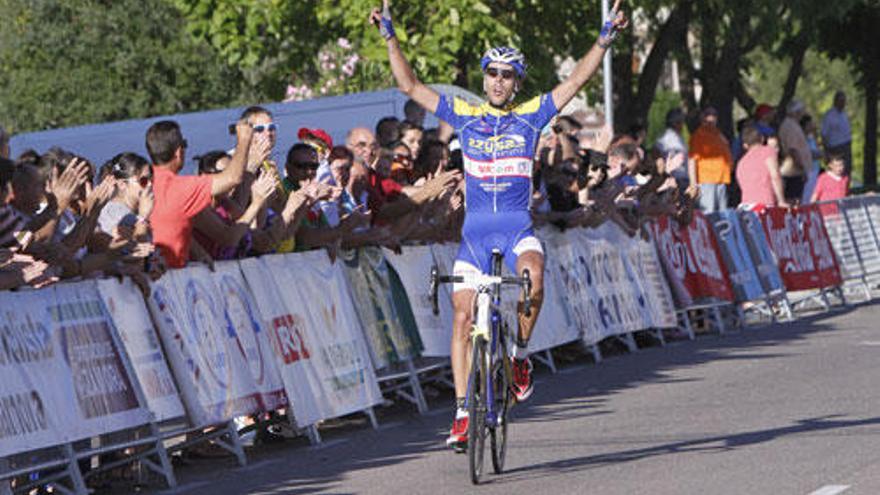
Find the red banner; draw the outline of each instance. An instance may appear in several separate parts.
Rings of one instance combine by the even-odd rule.
[[[842,281],[838,264],[826,231],[820,208],[816,204],[792,209],[772,207],[760,212],[760,217],[771,248],[777,258],[779,267],[786,289],[790,291],[816,289],[840,285]]]
[[[650,224],[655,244],[678,306],[682,308],[707,300],[733,301],[734,297],[728,273],[721,259],[717,240],[707,219],[700,212],[696,212],[690,226],[682,226],[667,217],[661,217]]]

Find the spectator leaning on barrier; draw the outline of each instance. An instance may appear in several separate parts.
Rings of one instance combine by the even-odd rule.
[[[260,170],[257,178],[250,184],[250,202],[241,214],[235,219],[230,211],[231,194],[213,198],[211,208],[206,208],[197,214],[194,220],[194,237],[208,252],[213,260],[224,260],[240,258],[246,256],[252,248],[252,235],[251,228],[275,192],[275,176],[271,170]],[[199,158],[199,176],[221,173],[229,164],[232,158],[225,152],[220,150],[207,153]]]
[[[834,102],[832,108],[827,111],[823,117],[821,125],[821,134],[826,156],[834,153],[842,156],[845,164],[845,173],[848,177],[852,171],[852,161],[851,144],[852,138],[850,121],[845,110],[847,98],[843,91],[837,91],[834,96]]]
[[[800,120],[804,113],[805,107],[799,100],[792,100],[788,105],[786,115],[779,128],[779,140],[783,153],[789,158],[781,164],[780,169],[783,179],[785,197],[789,203],[796,204],[800,202],[803,195],[807,172],[812,164],[812,157],[807,139],[800,124]]]
[[[845,156],[841,153],[831,153],[829,156],[826,170],[820,174],[814,191],[811,200],[812,202],[823,201],[832,201],[846,198],[849,184],[849,178],[845,170]]]
[[[700,189],[699,206],[704,213],[727,210],[727,188],[731,180],[731,173],[733,164],[731,151],[728,141],[717,127],[717,111],[712,107],[708,107],[701,112],[701,123],[692,136],[689,144],[690,152],[690,159],[694,163],[689,168],[689,179],[691,184],[698,184]]]
[[[789,206],[784,196],[776,149],[763,143],[764,139],[759,129],[755,126],[748,126],[743,130],[742,139],[745,152],[742,158],[738,162],[736,170],[736,178],[742,193],[742,204],[771,207],[776,206]]]
[[[161,121],[151,125],[146,134],[146,147],[153,162],[153,183],[155,203],[150,219],[155,243],[164,257],[169,267],[178,268],[185,266],[190,256],[191,237],[194,217],[200,212],[211,205],[213,197],[221,197],[233,191],[242,181],[254,131],[253,127],[245,121],[239,121],[235,128],[237,140],[235,152],[228,166],[219,174],[200,176],[181,176],[177,174],[183,167],[187,145],[176,121]],[[269,148],[269,141],[264,138],[256,142],[264,149]]]

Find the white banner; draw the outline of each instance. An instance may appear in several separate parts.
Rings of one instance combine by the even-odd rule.
[[[267,332],[268,327],[260,316],[256,303],[244,279],[238,261],[227,261],[215,264],[215,272],[211,274],[220,291],[227,329],[230,334],[234,334],[237,347],[247,364],[260,396],[262,409],[268,411],[280,409],[288,405],[281,377],[273,357],[274,353],[273,345]]]
[[[138,426],[150,421],[150,414],[140,403],[112,322],[104,307],[93,281],[59,285],[37,291],[0,293],[0,405],[0,457],[51,446]]]
[[[668,328],[677,326],[669,288],[660,276],[658,264],[651,245],[645,241],[627,236],[615,225],[607,223],[596,229],[571,229],[548,239],[548,265],[553,276],[558,277],[564,289],[560,298],[586,342],[594,343],[608,336],[652,328]]]
[[[112,319],[144,393],[148,408],[155,416],[157,421],[179,418],[185,414],[174,379],[169,368],[157,334],[154,328],[142,294],[128,277],[121,284],[116,278],[97,280],[98,290]]]
[[[560,294],[561,288],[557,275],[545,265],[544,280],[544,301],[529,343],[529,351],[539,352],[579,339],[579,330],[568,315]],[[505,286],[502,296],[502,310],[510,327],[511,335],[515,338],[518,326],[516,315],[518,303],[521,297],[521,289],[514,286]],[[453,274],[453,266],[459,247],[454,244],[441,244],[431,246],[440,273],[449,275]],[[554,235],[553,231],[549,229],[538,234],[540,240],[550,242],[543,237]],[[451,340],[451,306],[450,309],[450,323],[445,337]],[[503,273],[507,276],[511,275],[505,263]],[[428,280],[429,269],[423,276],[423,280]],[[446,284],[447,290],[451,292],[451,285]],[[441,313],[447,310],[441,306]],[[446,347],[448,356],[448,343]]]
[[[223,423],[235,417],[254,413],[261,410],[260,395],[235,333],[225,320],[224,301],[220,288],[216,286],[208,269],[202,266],[191,266],[180,270],[171,270],[153,284],[149,304],[186,409],[194,425],[201,426]]]
[[[277,348],[276,360],[298,424],[304,426],[323,419],[337,417],[364,409],[381,402],[382,398],[365,343],[360,323],[355,314],[350,295],[340,263],[332,264],[324,251],[312,251],[303,253],[269,256],[241,261],[242,269],[265,321],[271,321]]]
[[[424,348],[422,355],[432,357],[449,357],[452,331],[451,287],[447,284],[441,285],[438,291],[438,299],[439,315],[433,314],[430,290],[430,271],[435,262],[433,250],[430,246],[406,246],[399,255],[385,248],[384,253],[387,260],[397,272],[405,288]]]

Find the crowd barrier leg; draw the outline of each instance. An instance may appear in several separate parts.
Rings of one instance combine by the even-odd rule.
[[[598,345],[589,343],[585,340],[580,340],[581,349],[585,354],[589,353],[597,364],[601,362],[603,358],[601,352],[601,350]]]
[[[636,342],[632,333],[627,333],[622,335],[614,335],[615,338],[626,346],[629,352],[636,352],[639,350]]]
[[[67,493],[79,495],[87,495],[89,492],[86,486],[84,478],[80,470],[78,460],[72,444],[68,443],[63,446],[63,451],[68,460],[66,472],[71,482],[73,489],[69,490],[60,485],[53,484],[53,488],[63,493]]]
[[[374,430],[379,430],[379,424],[375,412],[374,408],[372,406],[367,408],[363,411],[367,416],[369,418],[371,425]]]
[[[557,371],[554,359],[550,350],[547,350],[533,354],[531,357],[535,358],[535,360],[548,367],[554,375]]]
[[[711,308],[712,314],[712,320],[713,320],[717,330],[722,335],[726,333],[726,327],[723,316],[719,306],[714,306]]]
[[[0,495],[13,495],[11,487],[12,480],[0,479]],[[9,471],[8,460],[5,458],[0,458],[0,473],[5,473]]]
[[[692,326],[689,315],[687,309],[683,310],[680,310],[676,312],[679,323],[679,329],[684,331],[690,341],[695,339],[695,333]]]
[[[405,363],[409,376],[408,380],[413,394],[413,398],[419,414],[425,414],[428,410],[427,402],[419,380],[417,371],[411,358],[407,358]]]
[[[247,459],[243,449],[243,446],[234,421],[230,420],[224,428],[225,432],[213,440],[219,446],[236,456],[238,464],[243,467],[247,465]],[[223,436],[228,436],[229,440],[225,440]]]

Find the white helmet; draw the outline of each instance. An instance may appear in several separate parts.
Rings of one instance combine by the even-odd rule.
[[[511,65],[519,78],[524,78],[526,69],[525,57],[518,49],[510,47],[496,47],[487,50],[481,60],[481,68],[484,72],[491,62],[497,62]]]

